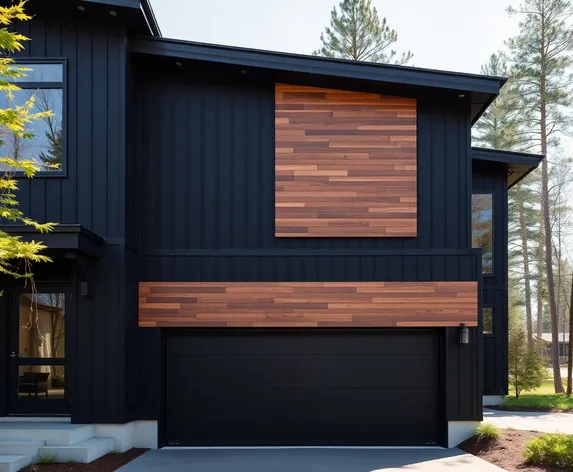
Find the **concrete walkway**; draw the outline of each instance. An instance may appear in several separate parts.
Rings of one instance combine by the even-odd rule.
[[[481,459],[457,449],[427,448],[413,449],[351,448],[296,448],[222,449],[218,448],[198,449],[167,448],[158,450],[151,450],[120,469],[119,472],[230,472],[389,472],[402,470],[413,471],[435,471],[454,470],[458,472],[480,471],[485,472],[503,471],[504,470]]]
[[[501,428],[511,428],[521,430],[547,432],[559,432],[573,434],[573,414],[569,413],[528,412],[519,412],[495,410],[484,408],[484,422],[492,423]]]

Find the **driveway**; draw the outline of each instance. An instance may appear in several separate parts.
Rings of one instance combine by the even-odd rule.
[[[450,470],[457,472],[477,471],[488,472],[504,470],[458,449],[422,448],[385,449],[381,448],[272,448],[244,449],[219,448],[197,449],[166,448],[158,450],[151,450],[120,469],[120,472],[238,472],[389,472],[401,470],[424,471],[439,471]]]
[[[495,410],[484,408],[484,421],[491,423],[501,428],[510,428],[522,430],[545,432],[559,432],[573,434],[573,414],[569,413],[533,412],[519,412]]]

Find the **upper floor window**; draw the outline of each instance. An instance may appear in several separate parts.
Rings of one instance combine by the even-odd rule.
[[[21,89],[13,92],[11,97],[6,91],[0,91],[0,108],[5,109],[11,109],[33,103],[29,113],[51,112],[29,123],[25,131],[31,135],[29,139],[18,136],[8,129],[0,129],[0,155],[18,160],[32,160],[36,162],[40,171],[39,175],[63,175],[65,171],[64,120],[64,65],[61,61],[41,62],[26,61],[16,64],[28,69],[23,77],[5,79],[16,84]],[[3,167],[2,171],[11,171]]]
[[[482,271],[485,275],[493,273],[493,211],[492,194],[472,194],[472,248],[482,248]]]

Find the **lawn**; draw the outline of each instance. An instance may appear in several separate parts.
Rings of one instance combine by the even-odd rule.
[[[569,397],[563,394],[555,394],[552,378],[544,381],[541,387],[533,391],[521,394],[518,400],[513,395],[509,395],[505,404],[506,408],[510,409],[514,408],[519,409],[550,410],[551,411],[569,411],[573,412],[573,396]]]

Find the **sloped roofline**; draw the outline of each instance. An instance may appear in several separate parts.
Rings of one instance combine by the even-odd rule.
[[[366,62],[256,49],[154,37],[141,36],[131,39],[131,52],[151,55],[203,61],[266,69],[371,81],[383,84],[388,83],[449,90],[469,95],[472,105],[477,105],[471,115],[474,123],[499,93],[508,78],[397,65]]]

